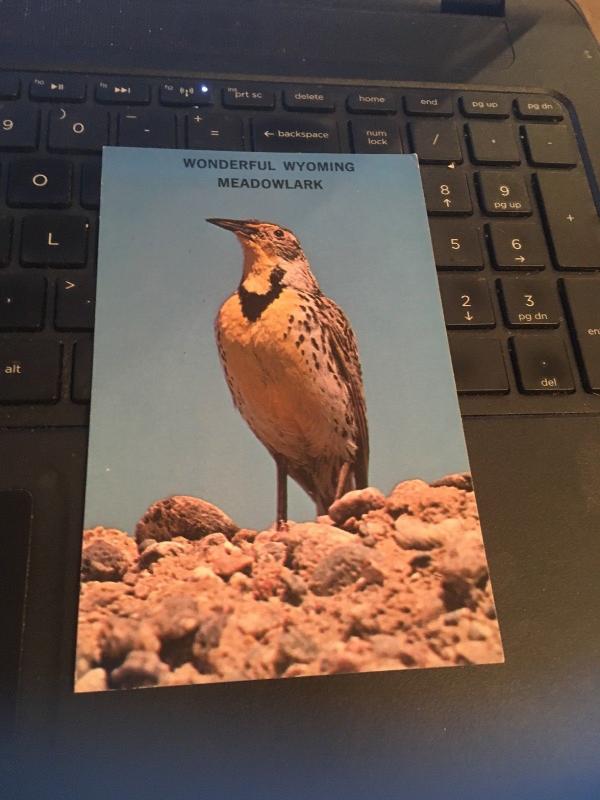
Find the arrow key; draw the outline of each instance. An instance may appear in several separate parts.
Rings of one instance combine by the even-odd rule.
[[[467,179],[464,173],[455,168],[451,169],[447,167],[430,167],[422,166],[421,174],[427,209],[429,215],[462,214],[472,214],[472,204]]]
[[[95,282],[95,276],[84,274],[80,276],[75,276],[71,279],[61,279],[57,281],[55,315],[55,327],[59,330],[92,330],[94,326]]]
[[[487,227],[494,265],[499,270],[537,270],[545,268],[548,258],[544,238],[540,229],[533,223],[490,223]]]
[[[490,328],[495,327],[495,317],[486,279],[468,276],[440,276],[439,283],[444,315],[447,328]]]

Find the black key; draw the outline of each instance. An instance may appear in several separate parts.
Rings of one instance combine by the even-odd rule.
[[[84,208],[93,209],[98,209],[100,204],[101,172],[101,160],[92,160],[83,164],[81,174],[81,204]]]
[[[524,179],[521,175],[508,172],[494,172],[488,171],[477,173],[477,182],[482,210],[488,215],[517,216],[523,216],[531,214],[532,210],[529,194]]]
[[[444,215],[449,214],[472,214],[471,198],[467,181],[465,174],[455,169],[449,169],[445,167],[422,167],[421,175],[428,214]]]
[[[450,348],[457,391],[461,394],[506,393],[510,390],[500,343],[494,339],[477,337],[466,335],[451,334],[449,338]]]
[[[406,113],[410,115],[449,116],[453,116],[453,100],[452,95],[444,92],[432,91],[420,91],[406,94],[404,98],[404,108]]]
[[[467,129],[472,160],[479,164],[518,164],[522,161],[512,126],[510,122],[481,122],[472,122],[467,125]]]
[[[470,117],[507,118],[511,116],[511,97],[500,93],[469,93],[462,96],[460,100],[461,109],[464,115]]]
[[[220,114],[204,114],[196,113],[186,116],[187,142],[187,147],[193,149],[238,150],[244,149],[243,128],[242,121],[239,116]]]
[[[12,100],[18,98],[20,91],[20,82],[19,77],[1,73],[0,76],[0,100]]]
[[[391,114],[396,113],[397,109],[397,103],[395,95],[390,92],[368,89],[364,89],[353,93],[348,96],[346,105],[348,110],[352,113]]]
[[[578,162],[578,152],[572,134],[566,125],[539,125],[523,125],[524,139],[528,157],[530,163],[537,166],[563,166],[567,167],[576,166]]]
[[[21,261],[26,266],[41,266],[80,267],[85,265],[87,254],[87,244],[89,225],[86,217],[66,215],[49,214],[26,217],[23,221],[21,244]]]
[[[2,610],[2,635],[3,657],[0,663],[0,716],[3,721],[3,731],[10,736],[16,717],[17,699],[20,676],[19,672],[27,582],[27,576],[32,514],[32,499],[29,492],[20,490],[0,491],[0,518],[2,522],[2,557],[0,561],[0,606]]]
[[[536,95],[525,95],[517,97],[516,102],[516,108],[518,116],[523,119],[534,119],[539,120],[543,119],[552,120],[563,120],[563,110],[559,103],[551,97]]]
[[[504,316],[508,327],[517,328],[531,328],[558,327],[560,320],[560,305],[555,287],[535,280],[524,278],[505,278],[498,281]]]
[[[46,279],[38,275],[22,274],[14,275],[0,275],[0,330],[4,331],[13,330],[40,330],[43,326],[46,290]]]
[[[118,79],[104,80],[99,82],[96,87],[96,100],[101,103],[134,105],[141,104],[148,104],[151,98],[150,87],[145,81],[124,78]]]
[[[435,262],[438,269],[481,269],[483,265],[483,257],[479,232],[472,224],[451,220],[438,220],[434,219],[430,221],[430,226]]]
[[[56,290],[55,327],[60,330],[92,330],[94,326],[95,288],[95,277],[84,273],[83,275],[71,278],[58,280]]]
[[[396,121],[378,118],[380,119],[374,120],[355,119],[349,122],[354,153],[402,153],[402,143],[399,128]]]
[[[600,269],[600,223],[587,181],[583,175],[574,173],[547,172],[536,174],[536,183],[540,193],[541,205],[551,243],[555,265],[561,269]]]
[[[12,232],[12,220],[7,217],[0,217],[0,266],[4,266],[8,263],[10,256]]]
[[[21,159],[12,163],[9,168],[7,200],[9,205],[20,207],[45,207],[64,208],[70,204],[72,191],[72,164],[68,161],[57,159]]]
[[[421,163],[437,163],[462,162],[463,158],[457,130],[455,123],[450,120],[424,120],[416,122],[411,122],[408,128],[413,149],[418,155]]]
[[[76,342],[74,349],[73,360],[72,399],[76,402],[86,403],[90,401],[91,395],[92,367],[93,349],[91,340],[87,337]]]
[[[586,389],[591,392],[600,392],[600,284],[596,278],[584,278],[579,280],[563,279],[562,284],[570,323],[575,339],[577,352],[581,363]]]
[[[213,98],[212,91],[208,84],[201,81],[175,81],[166,81],[160,85],[159,94],[160,103],[164,105],[173,106],[206,106],[213,104]]]
[[[36,108],[25,104],[3,103],[0,106],[0,150],[11,150],[26,151],[36,149],[38,143],[40,111]]]
[[[511,339],[511,346],[514,357],[516,371],[520,389],[524,393],[573,392],[575,388],[565,344],[559,336],[554,334],[531,336],[516,336]]]
[[[41,77],[35,78],[31,81],[29,91],[30,98],[36,100],[43,100],[77,102],[81,102],[85,100],[86,94],[86,85],[84,80],[78,77],[69,76],[67,77]]]
[[[490,328],[495,326],[495,317],[488,288],[487,279],[469,276],[454,277],[440,277],[439,283],[445,321],[447,328]]]
[[[223,105],[227,108],[273,109],[275,104],[275,97],[274,92],[257,87],[251,88],[246,88],[235,86],[228,86],[222,90],[222,97]]]
[[[119,114],[118,125],[118,146],[142,147],[174,148],[176,144],[176,137],[175,116],[166,112],[156,111],[145,111],[138,113],[127,113]]]
[[[76,108],[67,110],[63,109],[52,111],[49,116],[48,150],[62,152],[79,152],[84,153],[101,152],[103,146],[108,144],[109,122],[109,115],[101,109],[93,109]]]
[[[265,117],[253,120],[252,125],[254,149],[260,151],[291,152],[339,152],[339,144],[336,121],[332,120],[313,117],[301,117],[300,119],[289,116]]]
[[[330,92],[316,87],[306,86],[297,86],[283,91],[283,104],[288,110],[297,111],[331,111],[335,110],[335,104],[333,96]]]
[[[494,264],[497,269],[521,270],[543,269],[547,262],[547,255],[544,237],[538,226],[528,222],[493,222],[488,227]]]
[[[0,338],[0,404],[35,403],[51,403],[58,400],[61,359],[61,346],[58,342],[21,339],[10,336]]]

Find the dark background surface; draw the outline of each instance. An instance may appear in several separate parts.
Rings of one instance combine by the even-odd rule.
[[[10,769],[16,784],[4,791],[5,797],[247,797],[446,798],[597,798],[600,792],[598,737],[600,729],[600,629],[598,577],[600,562],[600,417],[574,416],[467,419],[466,428],[506,656],[506,665],[262,682],[81,696],[71,695],[86,430],[0,431],[0,489],[29,488],[33,497],[30,584],[22,660],[19,748],[23,758]],[[394,4],[305,3],[210,6],[204,4],[17,2],[0,1],[0,67],[58,68],[195,75],[253,73],[384,81],[420,81],[549,87],[573,99],[594,165],[600,155],[598,115],[599,51],[574,11],[563,0],[508,0],[509,21],[440,17],[428,2],[420,15],[392,10]]]

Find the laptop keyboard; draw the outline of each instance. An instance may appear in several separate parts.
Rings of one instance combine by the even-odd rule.
[[[0,426],[61,426],[86,424],[89,412],[101,154],[104,145],[300,152],[418,153],[443,307],[462,413],[466,415],[600,412],[600,220],[569,111],[553,95],[440,88],[265,84],[209,80],[0,73]]]

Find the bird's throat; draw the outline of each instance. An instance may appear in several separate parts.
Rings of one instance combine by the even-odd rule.
[[[271,271],[266,281],[267,275],[255,276],[250,276],[241,282],[238,291],[242,313],[251,322],[255,322],[262,314],[279,296],[283,290],[282,280],[284,273],[283,269],[276,266]]]

